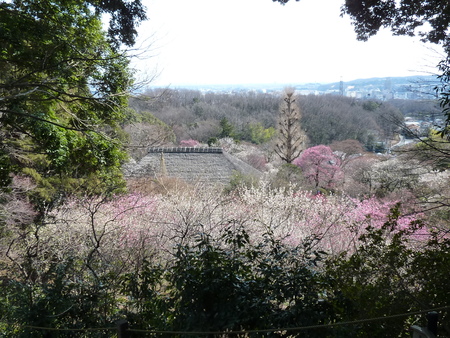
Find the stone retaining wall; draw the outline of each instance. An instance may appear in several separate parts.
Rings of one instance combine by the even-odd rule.
[[[148,153],[223,153],[223,149],[222,148],[214,147],[153,147],[148,149]]]
[[[133,165],[128,165],[124,172],[127,177],[158,177],[165,176],[179,178],[189,183],[228,184],[233,174],[237,172],[258,177],[262,175],[261,172],[235,157],[225,152],[220,148],[200,148],[175,147],[171,148],[150,148],[148,153],[140,162]]]

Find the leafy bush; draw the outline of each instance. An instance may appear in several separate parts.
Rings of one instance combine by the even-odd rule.
[[[419,246],[412,239],[411,234],[424,225],[419,222],[413,222],[406,228],[398,225],[398,208],[393,208],[389,220],[379,229],[369,227],[366,233],[360,237],[360,246],[351,254],[343,254],[329,259],[326,264],[326,273],[333,281],[331,292],[335,297],[334,307],[341,321],[386,317],[447,306],[447,300],[450,292],[450,288],[445,280],[448,278],[450,253],[449,239],[443,239],[439,236],[433,236]],[[376,320],[358,323],[352,329],[336,330],[336,334],[341,334],[347,337],[411,337],[409,330],[411,325],[427,326],[423,316],[406,315],[381,321]],[[449,337],[448,327],[449,315],[445,312],[439,317],[442,325],[440,337]]]
[[[156,306],[158,311],[168,311],[159,317],[168,319],[155,328],[189,332],[216,332],[257,330],[314,325],[329,321],[330,314],[322,292],[323,284],[315,270],[323,254],[313,250],[313,239],[305,241],[302,245],[292,248],[274,239],[272,235],[266,234],[263,241],[257,245],[251,244],[249,235],[237,224],[230,224],[229,228],[225,229],[219,241],[204,233],[199,234],[196,241],[189,245],[178,245],[173,262],[164,272],[164,290],[159,296],[154,292],[147,292],[148,299],[140,300],[144,311],[132,314],[136,325],[142,327],[155,324],[147,314],[154,314]],[[160,279],[154,279],[154,269],[148,269],[137,278],[127,278],[126,288],[136,290],[154,290],[156,285],[160,285]],[[315,330],[302,335],[302,337],[323,337],[326,331],[322,330]],[[291,332],[267,332],[264,336],[275,337],[293,336]],[[219,337],[220,333],[208,335]],[[136,299],[142,294],[135,293]]]

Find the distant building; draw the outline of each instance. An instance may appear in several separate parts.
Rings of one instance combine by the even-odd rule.
[[[383,93],[383,100],[390,100],[394,98],[392,87],[392,83],[391,78],[387,77],[385,81]]]

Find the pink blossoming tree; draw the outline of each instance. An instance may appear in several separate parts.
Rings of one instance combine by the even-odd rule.
[[[190,139],[188,140],[181,140],[180,142],[180,146],[185,147],[196,147],[200,145],[200,142],[196,140]]]
[[[306,149],[297,159],[292,162],[303,170],[304,177],[316,188],[334,189],[343,177],[343,173],[341,169],[341,161],[339,157],[334,154],[330,147],[323,145],[320,145]]]

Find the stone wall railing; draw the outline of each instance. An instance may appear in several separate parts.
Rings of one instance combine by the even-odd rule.
[[[223,153],[223,149],[219,147],[153,147],[148,149],[148,153]]]

